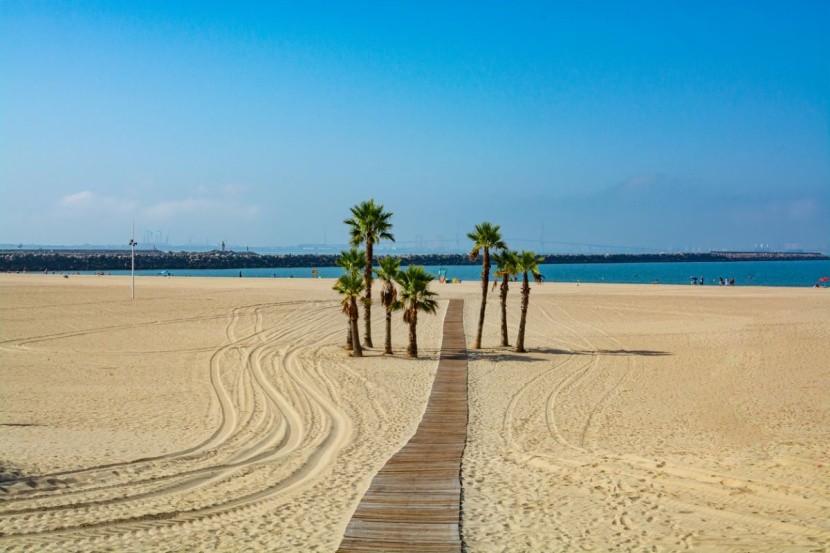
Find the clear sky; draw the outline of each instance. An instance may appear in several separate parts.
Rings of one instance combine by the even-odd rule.
[[[3,0],[0,4],[0,242],[45,244],[126,243],[132,217],[140,240],[146,230],[159,231],[174,244],[202,242],[271,246],[312,242],[343,243],[348,206],[372,197],[394,213],[395,234],[403,244],[445,238],[448,248],[482,219],[498,223],[515,247],[541,247],[525,240],[546,240],[546,250],[564,250],[555,241],[651,248],[745,249],[760,244],[830,250],[830,2],[672,2],[229,2],[47,2]]]

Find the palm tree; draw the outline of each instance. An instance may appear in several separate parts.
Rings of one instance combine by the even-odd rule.
[[[400,294],[401,299],[399,305],[404,310],[403,321],[409,324],[409,343],[406,351],[410,357],[417,358],[418,354],[416,329],[418,311],[435,314],[437,307],[437,302],[433,299],[437,294],[429,290],[429,284],[435,277],[427,272],[423,267],[410,265],[405,271],[400,271],[395,279],[401,287]]]
[[[392,354],[391,339],[391,324],[392,312],[397,305],[397,290],[394,284],[394,280],[400,271],[400,259],[390,257],[386,257],[379,260],[380,268],[374,270],[375,275],[384,283],[380,293],[381,304],[386,308],[386,327],[385,350],[385,354]]]
[[[503,250],[500,252],[493,254],[493,259],[497,265],[496,276],[501,277],[502,281],[500,285],[501,325],[501,338],[503,347],[509,346],[507,326],[507,322],[506,305],[509,288],[509,281],[511,277],[517,274],[516,263],[518,255],[515,251]]]
[[[373,245],[383,239],[394,241],[394,236],[389,232],[392,226],[389,220],[393,213],[383,211],[383,205],[375,204],[374,200],[370,199],[351,208],[352,217],[343,221],[349,228],[351,237],[350,242],[355,247],[365,243],[365,249],[366,265],[364,269],[365,288],[364,313],[365,326],[364,331],[364,346],[373,347],[371,335],[371,301],[373,250]]]
[[[482,252],[482,271],[481,275],[482,285],[482,297],[479,320],[475,342],[473,348],[480,349],[486,305],[490,266],[490,249],[506,249],[506,246],[501,237],[499,225],[493,225],[488,222],[484,222],[475,226],[474,232],[468,233],[467,237],[475,243],[469,255],[471,261],[476,261]]]
[[[345,274],[354,275],[359,276],[365,265],[366,260],[363,251],[356,248],[352,248],[348,250],[341,251],[341,257],[334,263],[343,269]],[[351,321],[349,320],[346,341],[346,349],[350,350],[353,348],[352,329]],[[356,312],[355,317],[358,317]]]
[[[345,273],[335,282],[334,289],[344,296],[341,304],[343,308],[343,313],[348,317],[349,325],[351,329],[352,348],[352,356],[357,357],[363,357],[362,348],[360,344],[357,327],[358,313],[357,300],[364,288],[364,284],[359,273]]]
[[[532,273],[535,279],[539,274],[539,265],[544,261],[544,257],[537,257],[534,252],[524,251],[517,255],[516,264],[516,270],[523,275],[521,291],[521,313],[519,325],[519,330],[516,345],[516,352],[521,353],[525,352],[524,345],[526,318],[528,308],[530,289],[528,277],[528,273]]]

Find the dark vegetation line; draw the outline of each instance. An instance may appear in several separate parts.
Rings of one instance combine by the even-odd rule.
[[[136,266],[145,270],[205,269],[295,268],[334,267],[339,256],[335,254],[295,254],[263,255],[246,252],[182,252],[136,251]],[[828,256],[812,252],[710,252],[705,253],[627,254],[557,254],[541,255],[543,264],[635,263],[684,262],[764,261],[827,260]],[[63,251],[57,252],[25,251],[0,251],[0,271],[101,271],[130,269],[130,251]],[[480,265],[481,261],[472,261],[467,254],[401,254],[393,257],[401,260],[401,265]]]

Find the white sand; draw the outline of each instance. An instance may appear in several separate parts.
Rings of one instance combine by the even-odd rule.
[[[830,295],[826,290],[796,289],[544,284],[532,289],[526,346],[530,352],[522,357],[495,347],[476,355],[470,365],[471,424],[464,464],[465,508],[463,533],[471,551],[826,551],[830,540]],[[496,299],[489,307],[483,346],[500,343]],[[471,295],[465,310],[467,341],[472,344],[479,305]],[[513,286],[510,315],[518,315],[518,286]],[[516,318],[512,317],[510,340],[515,340]]]
[[[330,280],[139,278],[137,301],[130,302],[128,278],[0,274],[0,468],[0,549],[37,551],[214,550],[333,551],[355,507],[376,471],[412,435],[425,406],[435,369],[445,303],[436,317],[422,317],[419,332],[422,361],[404,358],[406,332],[398,314],[394,320],[396,357],[382,357],[383,324],[380,305],[375,307],[374,348],[364,360],[349,359],[341,348],[347,327]],[[470,551],[679,551],[825,551],[830,539],[830,295],[825,290],[795,289],[545,284],[533,288],[525,356],[498,348],[498,297],[491,292],[482,351],[470,355],[470,437],[464,461],[464,535]],[[478,283],[434,286],[444,297],[464,297],[467,341],[471,344],[478,313]],[[510,302],[510,338],[515,340],[519,288],[514,285]]]
[[[436,366],[444,306],[436,317],[423,317],[419,330],[422,360],[407,360],[402,353],[406,332],[396,316],[394,344],[400,355],[382,358],[377,347],[361,360],[350,360],[341,347],[347,327],[330,280],[140,278],[137,301],[131,302],[126,278],[2,275],[0,281],[2,314],[0,384],[0,466],[16,480],[0,489],[0,549],[67,550],[334,550],[353,511],[377,470],[413,434],[427,401]],[[382,345],[383,331],[379,312],[374,341]]]

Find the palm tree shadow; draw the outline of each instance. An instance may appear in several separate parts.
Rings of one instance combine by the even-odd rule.
[[[622,349],[612,350],[608,349],[586,350],[569,350],[554,348],[530,348],[529,351],[555,355],[581,355],[604,356],[667,356],[674,355],[670,352],[651,350],[626,350]]]
[[[474,351],[468,350],[467,356],[470,361],[479,360],[487,360],[493,362],[525,362],[542,361],[544,358],[529,355],[530,351],[528,349],[528,353],[520,354],[510,350],[482,351]]]
[[[31,476],[27,474],[21,469],[5,462],[0,462],[0,493],[7,493],[7,485],[20,481],[28,480]],[[38,426],[40,425],[16,424],[14,426]],[[12,426],[11,424],[5,424],[2,426]]]
[[[418,358],[413,358],[409,356],[405,348],[394,348],[392,354],[386,354],[382,348],[368,348],[364,347],[363,352],[363,358],[378,358],[395,359],[417,361],[438,361],[441,356],[441,351],[436,349],[426,348],[418,348]],[[347,351],[348,358],[353,358],[350,352]]]
[[[408,360],[424,360],[438,361],[442,359],[455,360],[467,359],[468,361],[485,360],[492,362],[526,362],[543,361],[544,357],[532,354],[553,355],[616,356],[634,356],[653,357],[674,355],[670,352],[654,350],[596,349],[571,350],[556,348],[527,348],[527,353],[517,353],[510,349],[473,350],[467,347],[466,351],[454,351],[444,352],[440,349],[428,348],[419,348],[419,357],[415,359],[408,356],[405,349],[395,349],[393,355],[386,355],[381,348],[364,348],[364,357],[373,358],[388,358]]]

